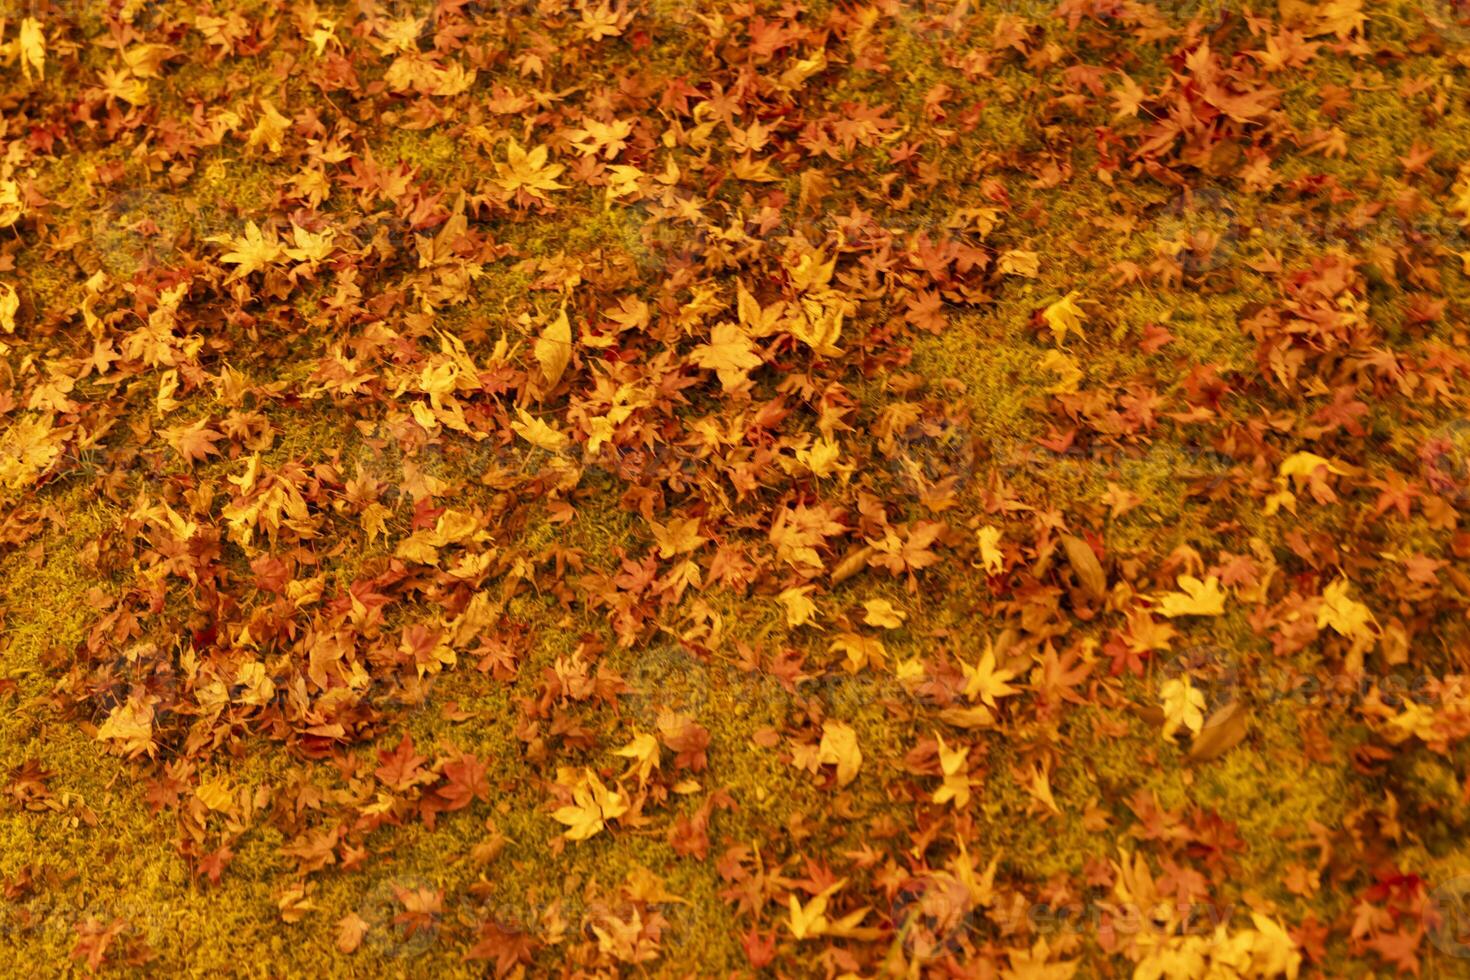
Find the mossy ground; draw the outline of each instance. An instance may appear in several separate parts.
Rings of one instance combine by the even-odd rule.
[[[524,593],[509,608],[535,639],[514,683],[497,682],[465,662],[439,676],[383,732],[384,746],[408,732],[419,747],[452,744],[490,761],[496,803],[441,817],[436,827],[388,827],[374,835],[368,870],[314,875],[310,900],[326,913],[283,924],[276,898],[294,873],[280,834],[264,821],[242,834],[232,869],[217,886],[194,877],[177,853],[175,817],[153,811],[132,766],[103,752],[80,719],[64,715],[54,701],[56,658],[76,646],[93,618],[87,594],[100,580],[84,562],[85,546],[122,517],[125,506],[93,496],[82,459],[70,476],[36,492],[31,503],[56,516],[44,532],[0,557],[0,675],[17,682],[0,717],[0,767],[10,770],[34,758],[54,774],[55,812],[0,809],[0,878],[42,865],[61,876],[42,895],[4,907],[0,943],[13,962],[65,964],[82,919],[125,917],[158,957],[138,975],[481,976],[484,967],[460,959],[468,925],[448,916],[440,934],[407,938],[391,924],[395,886],[443,888],[450,910],[471,893],[514,916],[546,915],[558,899],[574,904],[590,878],[612,885],[639,866],[656,872],[674,896],[663,962],[707,975],[743,969],[737,925],[713,862],[683,860],[661,835],[620,826],[582,845],[558,848],[537,775],[515,733],[518,697],[535,697],[537,679],[585,635],[608,635],[601,613]],[[1140,496],[1143,505],[1109,524],[1111,548],[1206,549],[1218,541],[1219,514],[1185,499],[1194,481],[1224,477],[1231,466],[1167,428],[1131,453],[1059,455],[1039,450],[1054,373],[1040,367],[1033,313],[1070,288],[1095,297],[1081,390],[1104,392],[1150,369],[1137,347],[1108,341],[1164,322],[1179,364],[1246,369],[1254,352],[1236,324],[1242,308],[1273,296],[1274,280],[1236,260],[1300,248],[1301,228],[1268,208],[1215,219],[1233,278],[1217,290],[1158,291],[1117,285],[1117,262],[1151,262],[1156,241],[1177,232],[1165,190],[1142,202],[1094,177],[1082,151],[1064,187],[1021,187],[1011,210],[1034,218],[1011,246],[1046,252],[1045,277],[1017,283],[988,308],[953,315],[943,333],[914,337],[906,367],[963,405],[986,455],[962,475],[979,486],[1000,478],[1030,499],[1072,500],[1101,514],[1109,483]],[[1042,812],[1020,778],[1024,763],[996,735],[975,814],[977,850],[1001,856],[1002,873],[1037,883],[1116,855],[1102,845],[1133,821],[1127,802],[1145,791],[1169,811],[1199,806],[1234,824],[1249,844],[1224,900],[1248,891],[1276,905],[1289,920],[1340,915],[1348,895],[1298,895],[1283,886],[1308,823],[1340,828],[1361,796],[1348,755],[1360,735],[1338,717],[1323,716],[1331,764],[1304,764],[1298,705],[1285,701],[1257,715],[1247,744],[1206,766],[1191,766],[1141,718],[1115,733],[1083,709],[1063,721],[1067,751],[1049,777],[1064,814]],[[663,703],[694,705],[711,738],[704,788],[726,788],[740,807],[718,817],[723,841],[762,840],[781,827],[813,854],[861,849],[861,826],[884,813],[908,813],[914,805],[861,781],[834,798],[752,736],[801,716],[828,713],[854,726],[870,766],[894,766],[926,731],[885,700],[893,688],[863,685],[834,666],[795,691],[736,662],[736,644],[756,638],[810,649],[810,664],[830,663],[823,641],[788,631],[771,596],[704,596],[725,623],[725,637],[708,665],[652,658],[646,651],[611,651],[604,661]],[[126,161],[104,151],[63,156],[45,179],[79,215],[80,271],[127,279],[165,253],[196,251],[209,235],[238,232],[247,216],[267,209],[284,174],[232,150],[214,149],[199,160],[191,179],[166,193],[124,193],[92,184],[100,166]],[[1470,150],[1470,119],[1459,96],[1433,128],[1402,111],[1395,76],[1364,87],[1341,115],[1324,118],[1310,92],[1286,96],[1283,108],[1298,128],[1335,124],[1348,134],[1352,153],[1289,160],[1282,179],[1328,173],[1349,187],[1380,180],[1417,141],[1457,159]],[[833,590],[839,605],[887,595],[910,609],[910,624],[883,637],[895,662],[929,653],[942,635],[998,633],[1006,625],[975,614],[970,581],[939,593],[863,577]],[[368,439],[370,424],[314,406],[270,414],[279,433],[264,462],[303,458],[390,475],[402,459]],[[579,550],[587,568],[607,574],[647,527],[592,478],[568,523],[532,523],[514,546],[533,554],[551,542]],[[642,228],[581,194],[554,216],[501,230],[520,258],[643,250]],[[1025,108],[1026,73],[1010,68],[983,87],[988,101],[976,128],[938,156],[939,167],[964,167],[980,147],[994,158],[1039,147]],[[831,102],[877,90],[906,118],[919,119],[932,84],[954,80],[922,33],[898,34],[886,75],[830,91]],[[443,133],[386,128],[372,148],[383,166],[406,163],[440,187],[467,179],[456,139]],[[445,314],[456,323],[498,322],[524,306],[527,276],[505,260],[488,268],[471,301]],[[1394,781],[1407,805],[1449,803],[1462,771],[1421,750]],[[79,277],[43,255],[22,254],[18,266],[40,309],[79,305]],[[259,383],[301,380],[329,338],[313,337],[242,367]],[[1470,865],[1462,824],[1434,824],[1408,849],[1451,872]],[[242,786],[265,782],[292,763],[278,744],[247,740],[229,773]],[[352,909],[377,928],[351,958],[336,952],[333,922]],[[452,449],[425,464],[465,481],[465,504],[492,498]],[[365,549],[330,555],[324,567],[344,582],[382,552]],[[1200,630],[1201,642],[1251,644],[1251,632],[1239,621]],[[1086,830],[1075,802],[1097,800],[1112,830]],[[193,64],[184,80],[204,93],[227,80]],[[233,459],[174,471],[219,477],[240,467]],[[473,849],[494,834],[508,839],[497,857],[482,863]],[[1452,269],[1442,278],[1451,299],[1470,295],[1467,278]],[[1130,70],[1141,80],[1168,71],[1145,54]],[[1246,514],[1251,530],[1270,539],[1271,524]],[[954,524],[980,514],[966,496]],[[145,237],[135,229],[145,219],[160,230]],[[875,403],[882,380],[863,379]],[[862,820],[823,820],[833,810]]]

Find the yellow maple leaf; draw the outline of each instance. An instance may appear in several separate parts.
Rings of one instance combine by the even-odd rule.
[[[829,720],[823,723],[821,740],[818,749],[817,760],[819,764],[835,764],[838,786],[845,786],[855,779],[861,767],[862,759],[855,730],[843,722]]]
[[[533,416],[523,408],[518,408],[519,420],[510,422],[512,430],[532,444],[550,452],[559,452],[567,446],[570,440],[566,434],[553,428],[542,420]]]
[[[254,148],[264,146],[272,153],[279,153],[283,145],[283,139],[290,125],[290,119],[280,113],[269,100],[259,99],[260,113],[256,124],[247,137],[247,147]]]
[[[1024,783],[1028,793],[1041,807],[1053,814],[1058,815],[1062,813],[1054,798],[1049,780],[1049,771],[1048,767],[1034,763],[1030,770],[1025,775]]]
[[[568,137],[574,147],[584,156],[597,156],[600,152],[607,161],[611,161],[622,151],[632,131],[632,122],[625,120],[615,120],[611,123],[603,123],[594,119],[586,119],[580,129],[570,130]]]
[[[746,288],[743,281],[737,280],[737,309],[741,326],[753,337],[766,337],[776,332],[780,327],[786,306],[784,302],[779,300],[763,308]]]
[[[1327,481],[1328,475],[1350,475],[1350,471],[1333,461],[1313,453],[1303,451],[1295,453],[1284,459],[1280,465],[1276,484],[1278,489],[1266,497],[1264,511],[1265,516],[1274,516],[1284,505],[1291,513],[1296,513],[1296,496],[1293,490],[1309,489],[1315,499],[1323,504],[1337,499]]]
[[[1003,570],[1004,564],[1003,554],[999,548],[1002,534],[998,528],[986,525],[977,530],[977,545],[980,551],[981,565],[989,575],[999,574]]]
[[[20,55],[24,76],[28,81],[31,76],[31,68],[35,69],[38,78],[44,79],[45,55],[45,40],[42,25],[36,18],[28,17],[22,20],[16,44]]]
[[[553,814],[553,818],[568,827],[562,836],[574,841],[588,839],[604,829],[607,821],[615,819],[627,812],[628,806],[625,795],[615,790],[608,790],[590,769],[586,769],[573,791],[573,803],[557,809]]]
[[[661,559],[669,559],[678,555],[695,551],[710,540],[699,533],[700,523],[699,518],[672,518],[667,524],[651,523],[654,537],[659,546],[658,554]]]
[[[619,7],[615,7],[606,0],[594,6],[590,3],[581,4],[581,27],[589,39],[594,42],[606,37],[613,37],[621,35],[632,18],[632,11]]]
[[[715,371],[725,391],[737,390],[748,382],[748,372],[761,364],[762,360],[750,339],[738,325],[728,322],[721,322],[712,329],[710,343],[698,346],[691,351],[690,360],[699,367]]]
[[[1081,327],[1087,316],[1076,302],[1077,294],[1074,290],[1048,306],[1043,312],[1043,318],[1051,329],[1056,343],[1062,344],[1069,333],[1075,333],[1080,337],[1086,336]]]
[[[239,238],[226,235],[210,236],[207,241],[228,245],[230,250],[220,256],[220,261],[237,267],[231,275],[231,279],[241,278],[253,272],[261,271],[287,258],[287,252],[273,232],[263,233],[252,219],[247,222],[244,236]]]
[[[1282,976],[1292,980],[1298,975],[1302,959],[1298,944],[1278,922],[1259,912],[1251,912],[1251,918],[1254,928],[1251,945],[1251,965],[1257,976],[1268,977]]]
[[[153,731],[154,706],[136,694],[114,708],[97,731],[96,736],[101,741],[117,743],[129,757],[145,753],[151,756],[154,750]]]
[[[161,78],[161,67],[164,61],[180,53],[177,49],[165,44],[149,43],[140,43],[121,51],[123,59],[133,74],[141,78]]]
[[[303,262],[321,262],[329,256],[334,249],[333,241],[335,234],[330,228],[318,233],[309,231],[292,221],[292,237],[295,247],[286,247],[285,255],[294,261]]]
[[[627,774],[636,777],[640,785],[644,784],[654,770],[658,768],[660,760],[660,750],[657,738],[650,733],[637,733],[628,744],[613,751],[614,755],[633,760]]]
[[[1037,365],[1042,369],[1055,372],[1058,380],[1043,390],[1048,394],[1075,394],[1084,374],[1074,358],[1058,350],[1049,350]]]
[[[793,308],[793,314],[784,321],[784,325],[790,334],[818,354],[825,357],[841,356],[843,351],[835,345],[840,336],[846,309],[839,296],[833,291],[824,291],[816,296],[803,296]]]
[[[435,71],[430,81],[430,93],[437,96],[446,97],[462,94],[474,84],[479,72],[474,69],[466,69],[456,61],[451,63]]]
[[[975,905],[989,908],[994,902],[994,880],[1001,855],[999,851],[993,856],[983,872],[976,874],[977,863],[971,858],[962,837],[957,839],[958,851],[951,859],[949,865],[956,880],[965,887]]]
[[[425,19],[409,16],[393,20],[383,19],[376,26],[377,33],[383,38],[383,44],[374,44],[382,53],[388,53],[417,50],[425,25]]]
[[[965,771],[969,749],[951,749],[945,743],[942,737],[936,731],[935,736],[943,781],[942,785],[936,790],[931,798],[933,803],[941,805],[951,801],[956,808],[965,807],[971,799],[971,788],[973,784]]]
[[[0,486],[14,490],[23,488],[36,480],[51,466],[60,455],[65,436],[54,428],[51,414],[27,413],[0,434]]]
[[[896,629],[902,626],[907,614],[893,606],[889,600],[878,598],[864,601],[864,622],[869,625],[887,629]]]
[[[1001,974],[1002,980],[1071,980],[1076,975],[1080,960],[1055,960],[1053,951],[1046,937],[1041,937],[1028,949],[1013,949],[1008,951],[1009,967]],[[1184,973],[1155,974],[1155,976],[1185,977],[1195,975]]]
[[[796,450],[796,458],[817,478],[826,478],[839,474],[851,473],[854,468],[852,464],[841,464],[840,459],[842,450],[839,441],[822,438],[815,441],[810,448]]]
[[[1203,694],[1193,687],[1188,677],[1177,677],[1166,680],[1159,690],[1165,718],[1162,737],[1169,741],[1182,727],[1194,734],[1198,734],[1203,726],[1203,712],[1206,702]]]
[[[1340,635],[1359,641],[1372,641],[1377,635],[1375,628],[1376,622],[1371,609],[1366,605],[1348,597],[1349,584],[1346,579],[1340,579],[1327,586],[1322,595],[1322,603],[1317,610],[1317,627],[1330,626]]]
[[[987,641],[986,647],[978,663],[973,666],[961,663],[966,680],[964,691],[965,696],[973,700],[978,696],[981,701],[992,708],[996,707],[996,699],[1017,694],[1021,691],[1009,685],[1008,681],[1015,678],[1016,674],[1011,671],[997,668],[996,660],[991,644]]]
[[[631,196],[639,191],[639,179],[645,176],[644,172],[635,166],[619,164],[607,166],[604,206],[605,210],[609,210],[614,202],[622,198]]]
[[[1176,579],[1181,591],[1165,593],[1158,597],[1158,611],[1168,619],[1183,616],[1217,616],[1223,614],[1225,595],[1220,586],[1218,576],[1209,576],[1203,582],[1191,575],[1181,575]]]
[[[829,285],[835,269],[836,258],[829,259],[820,251],[805,251],[800,254],[794,264],[787,262],[783,263],[792,286],[798,291],[805,292],[822,289]]]
[[[336,22],[326,17],[319,17],[313,23],[311,33],[305,33],[304,27],[302,30],[304,38],[312,45],[315,56],[320,58],[328,44],[334,44],[340,47],[341,43],[335,36],[335,30]]]
[[[1330,460],[1309,452],[1302,451],[1295,453],[1283,460],[1279,467],[1279,477],[1288,478],[1299,488],[1304,484],[1319,477],[1321,470],[1337,475],[1346,475],[1347,471],[1343,469]]]
[[[556,318],[543,330],[535,342],[533,352],[541,370],[543,380],[548,388],[553,387],[563,374],[570,361],[572,349],[572,335],[569,321],[564,306]]]
[[[886,651],[881,640],[876,637],[869,637],[854,633],[844,632],[831,641],[828,651],[844,653],[846,660],[846,667],[850,673],[855,673],[872,662],[876,668],[881,668],[884,662]]]
[[[9,334],[15,333],[16,325],[16,317],[19,307],[19,298],[14,288],[7,283],[0,283],[0,329]]]
[[[1026,278],[1039,278],[1039,256],[1035,251],[1010,250],[1001,254],[997,262],[997,271],[1003,275],[1011,275]]]
[[[202,782],[196,789],[195,795],[208,809],[218,812],[226,812],[232,807],[234,799],[233,791],[227,776],[221,775],[213,779]]]
[[[828,65],[827,52],[819,47],[807,57],[796,60],[782,72],[777,81],[778,87],[785,92],[791,92],[802,87],[807,80],[826,69]]]
[[[1362,11],[1362,0],[1331,0],[1316,9],[1318,25],[1306,36],[1317,36],[1329,33],[1335,34],[1339,39],[1346,40],[1354,31],[1361,32],[1367,20],[1366,16]]]
[[[832,896],[845,886],[846,879],[840,879],[803,905],[794,893],[788,896],[788,906],[789,914],[787,924],[793,936],[799,940],[818,937],[827,934],[830,924],[826,916],[827,907]]]
[[[125,67],[115,70],[106,68],[98,70],[99,79],[106,94],[109,98],[121,100],[135,106],[148,105],[149,97],[147,82],[135,76]]]
[[[14,179],[0,179],[0,228],[13,226],[25,214],[26,208],[19,185]]]
[[[546,191],[563,189],[563,185],[554,180],[566,169],[563,165],[547,163],[549,150],[544,146],[536,146],[528,152],[512,138],[507,145],[505,164],[496,160],[495,167],[499,175],[495,182],[510,193],[523,192],[536,199],[544,199]]]
[[[793,628],[816,622],[817,614],[816,604],[809,598],[809,594],[814,591],[815,586],[788,587],[776,597],[784,608],[787,625]]]
[[[771,160],[767,158],[756,159],[748,152],[741,157],[735,159],[731,165],[731,173],[736,179],[753,182],[778,182],[783,178],[771,169]]]

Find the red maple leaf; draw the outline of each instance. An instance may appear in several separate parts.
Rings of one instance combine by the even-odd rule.
[[[445,809],[452,811],[467,807],[475,798],[489,800],[490,789],[486,779],[486,766],[470,753],[461,753],[458,759],[443,766],[443,773],[446,778],[445,784],[437,788],[435,792],[444,801]]]
[[[415,753],[411,736],[404,734],[398,746],[390,751],[379,750],[378,755],[381,764],[375,769],[375,774],[382,783],[391,789],[398,791],[405,791],[432,778],[422,767],[428,759]]]

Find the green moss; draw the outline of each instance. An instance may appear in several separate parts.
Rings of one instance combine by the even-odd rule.
[[[463,143],[439,129],[421,130],[394,129],[390,136],[374,149],[382,166],[389,167],[404,163],[416,168],[421,178],[440,184],[463,178],[470,164],[467,160]]]

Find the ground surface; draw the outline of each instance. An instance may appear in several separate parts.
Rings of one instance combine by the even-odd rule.
[[[997,3],[209,3],[40,1],[6,7],[0,143],[0,949],[27,973],[289,976],[718,974],[1189,978],[1470,974],[1470,645],[1470,368],[1465,324],[1470,292],[1470,12],[1451,2],[1007,0]]]

